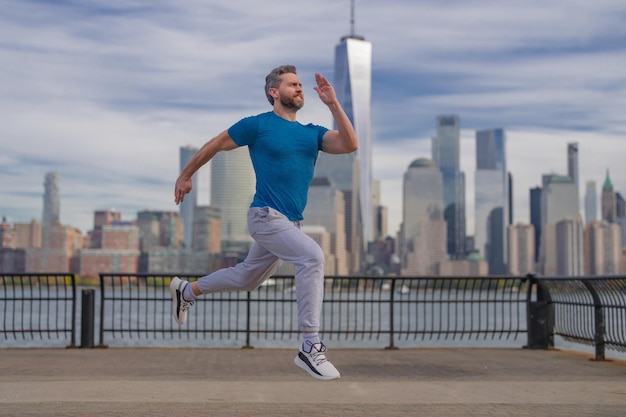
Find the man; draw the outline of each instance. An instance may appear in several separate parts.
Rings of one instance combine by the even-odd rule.
[[[200,294],[236,290],[253,291],[273,274],[283,261],[294,263],[299,328],[303,333],[303,341],[294,363],[317,379],[328,380],[339,378],[340,374],[326,357],[326,348],[318,336],[323,297],[324,261],[322,250],[315,241],[300,230],[309,188],[319,150],[332,154],[353,153],[359,145],[352,125],[337,99],[334,89],[325,77],[315,73],[317,85],[314,89],[323,103],[327,105],[337,125],[337,131],[311,124],[303,125],[296,121],[296,112],[304,106],[304,94],[294,66],[286,65],[272,70],[266,78],[265,93],[274,110],[245,118],[206,143],[194,156],[183,170],[175,184],[175,201],[178,205],[192,188],[192,175],[218,153],[247,145],[256,176],[256,191],[248,213],[248,229],[254,241],[245,260],[233,267],[221,269],[192,283],[174,277],[170,284],[174,307],[174,317],[179,324],[184,324],[189,307]]]

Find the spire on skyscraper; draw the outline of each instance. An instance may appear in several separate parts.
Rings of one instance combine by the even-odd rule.
[[[605,181],[603,185],[603,189],[605,188],[609,189],[607,188],[613,189],[612,181],[610,179],[609,173],[609,169],[607,168]]]
[[[342,42],[347,39],[352,39],[365,40],[365,38],[364,37],[360,35],[356,35],[355,30],[355,0],[351,0],[351,6],[350,27],[350,34],[348,35],[343,36],[341,39]]]

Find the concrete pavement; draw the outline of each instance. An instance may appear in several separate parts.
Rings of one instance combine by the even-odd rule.
[[[296,349],[228,349],[144,348],[76,349],[0,349],[0,416],[339,416],[343,417],[396,416],[473,416],[626,417],[626,362],[616,360],[603,362],[591,361],[589,356],[570,352],[515,349],[411,349],[389,350],[363,349],[333,349],[330,345],[328,356],[342,373],[342,379],[328,382],[316,381],[293,364]]]

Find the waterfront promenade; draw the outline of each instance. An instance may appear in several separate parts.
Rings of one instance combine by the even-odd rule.
[[[599,362],[590,360],[590,355],[554,350],[496,349],[331,349],[328,355],[342,373],[342,379],[328,382],[314,380],[292,363],[296,349],[109,348],[105,349],[0,349],[0,416],[299,416],[382,417],[405,416],[469,416],[626,417],[626,362],[618,360]]]

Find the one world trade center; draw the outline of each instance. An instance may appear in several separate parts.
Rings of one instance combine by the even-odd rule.
[[[354,272],[361,267],[364,260],[362,256],[365,252],[367,243],[373,240],[373,230],[374,224],[372,194],[371,101],[371,77],[372,45],[352,30],[352,34],[342,37],[335,49],[335,63],[334,86],[338,98],[354,127],[359,140],[359,149],[351,154],[335,155],[330,156],[321,154],[316,167],[315,177],[327,177],[344,195],[345,203],[345,217],[347,248],[351,255],[351,268]]]

